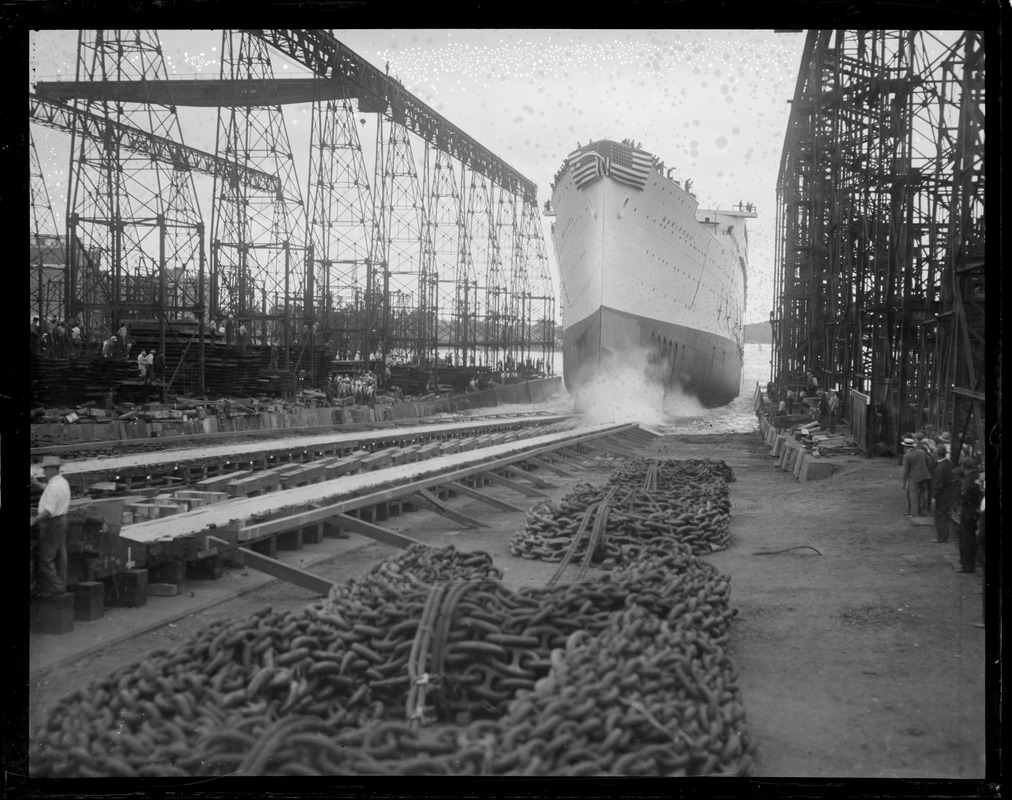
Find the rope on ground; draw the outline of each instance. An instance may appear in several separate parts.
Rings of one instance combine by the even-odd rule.
[[[823,554],[816,548],[811,546],[803,545],[801,546],[796,546],[774,551],[754,551],[753,555],[770,555],[783,553],[799,549],[811,549],[821,556]]]

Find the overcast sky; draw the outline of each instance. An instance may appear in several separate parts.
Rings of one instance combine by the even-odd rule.
[[[550,182],[566,155],[580,143],[599,138],[634,139],[675,169],[675,180],[690,178],[701,205],[727,207],[741,200],[757,204],[760,218],[749,222],[750,262],[746,322],[768,321],[772,301],[776,182],[782,145],[805,34],[779,34],[762,30],[450,30],[335,30],[336,36],[375,66],[389,68],[413,93],[538,185],[539,206],[550,197]],[[169,76],[218,77],[221,31],[159,31]],[[77,31],[31,31],[31,81],[75,77]],[[69,164],[69,136],[33,124],[32,129],[56,215],[62,226]],[[304,193],[309,161],[310,106],[287,105],[284,116]],[[206,150],[214,149],[215,115],[214,109],[179,109],[185,144]],[[210,224],[210,178],[196,180],[204,220]],[[272,61],[276,75],[308,74],[272,50]],[[361,129],[364,147],[370,148],[375,127],[370,117]],[[546,225],[546,247],[554,270],[554,256]]]

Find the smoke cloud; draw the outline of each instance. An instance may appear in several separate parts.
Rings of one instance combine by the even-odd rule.
[[[676,386],[665,387],[663,381],[664,365],[651,365],[647,348],[628,348],[622,351],[612,351],[603,356],[601,364],[594,374],[582,381],[573,396],[576,412],[582,414],[592,424],[631,422],[653,427],[669,425],[681,419],[705,414],[706,410],[699,401]]]

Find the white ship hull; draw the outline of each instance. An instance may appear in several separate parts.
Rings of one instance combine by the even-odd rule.
[[[691,194],[653,167],[643,179],[642,188],[608,174],[610,158],[600,158],[602,175],[580,178],[572,155],[555,181],[552,204],[557,217],[552,231],[562,285],[563,341],[563,376],[572,394],[610,364],[639,362],[644,372],[669,388],[677,386],[710,407],[727,404],[739,394],[741,382],[747,258],[746,218],[756,216],[751,210],[701,210]],[[589,163],[586,151],[616,155],[624,145],[598,142],[579,151],[585,165]]]

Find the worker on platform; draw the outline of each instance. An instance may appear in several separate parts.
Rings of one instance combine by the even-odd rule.
[[[46,480],[44,484],[32,478],[34,487],[44,489],[32,525],[38,528],[38,539],[36,547],[36,596],[49,597],[65,593],[66,587],[67,558],[66,547],[67,517],[71,496],[69,484],[60,473],[60,460],[57,455],[43,456],[42,466]]]
[[[949,531],[951,510],[955,488],[957,484],[953,472],[955,466],[948,456],[948,450],[940,443],[936,448],[936,467],[932,477],[932,498],[934,502],[934,515],[936,535],[935,543],[944,543],[949,541]]]
[[[141,382],[145,381],[147,372],[147,354],[146,350],[142,350],[137,357],[138,377]]]
[[[154,373],[155,350],[152,349],[147,355],[145,359],[146,366],[145,375],[145,379],[148,383],[152,382]]]
[[[924,450],[916,447],[916,443],[912,436],[908,435],[901,441],[905,451],[903,458],[903,487],[907,495],[907,511],[906,516],[921,516],[921,503],[922,491],[921,482],[930,478]]]

